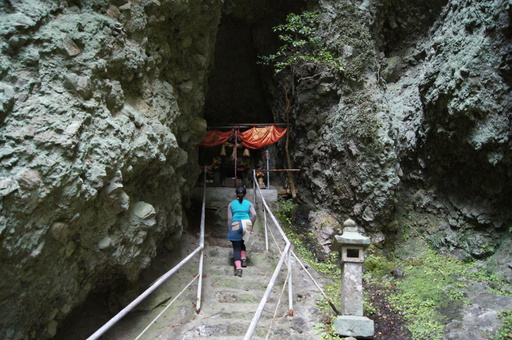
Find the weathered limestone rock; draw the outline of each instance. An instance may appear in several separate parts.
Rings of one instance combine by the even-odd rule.
[[[94,287],[120,277],[133,281],[150,262],[158,247],[168,239],[177,239],[184,228],[183,210],[199,171],[195,147],[206,131],[201,113],[204,102],[204,87],[211,62],[222,1],[153,1],[139,2],[81,1],[79,6],[47,0],[33,1],[1,2],[0,11],[0,251],[2,279],[0,285],[0,339],[46,339],[56,334],[59,324],[71,310],[80,304]]]
[[[324,210],[318,211],[311,211],[308,217],[310,226],[314,226],[314,231],[316,238],[318,242],[323,248],[326,253],[330,253],[330,248],[333,239],[335,235],[341,233],[342,229],[340,224],[334,215],[328,211]]]
[[[505,1],[470,3],[458,0],[436,1],[428,4],[387,1],[361,4],[357,1],[341,2],[326,0],[319,2],[320,33],[329,46],[343,56],[346,72],[342,75],[311,65],[296,70],[294,74],[296,87],[290,119],[293,125],[290,144],[293,163],[302,169],[298,182],[300,196],[320,208],[337,212],[339,218],[349,215],[372,233],[386,232],[386,227],[409,207],[423,217],[416,223],[429,230],[433,243],[463,257],[483,257],[491,255],[487,249],[497,249],[502,239],[499,235],[506,230],[512,219],[508,203],[512,188],[510,178],[511,151],[509,130],[512,110],[510,64],[510,16],[509,4]],[[464,225],[465,233],[451,233],[449,229]],[[285,120],[280,109],[276,109],[276,119]],[[292,78],[284,78],[283,85],[290,84]],[[280,104],[285,100],[280,92],[277,96]],[[325,86],[336,89],[325,93]],[[427,194],[420,198],[415,192]]]

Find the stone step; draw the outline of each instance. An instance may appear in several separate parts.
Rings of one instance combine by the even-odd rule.
[[[265,271],[272,271],[278,261],[278,259],[270,253],[265,251],[252,245],[247,245],[247,261],[248,267],[257,267]],[[217,247],[205,246],[205,257],[204,262],[205,266],[234,266],[233,259],[233,250],[230,244],[230,247]]]
[[[247,331],[250,325],[252,319],[238,318],[217,318],[197,316],[195,319],[185,324],[173,327],[171,331],[167,330],[163,339],[192,340],[207,338],[210,339],[242,339]],[[280,325],[262,317],[259,322],[256,328],[252,339],[265,339],[270,330],[270,339],[290,339],[289,321],[285,320],[284,324]],[[160,337],[155,338],[160,340]]]
[[[259,305],[259,300],[255,303],[251,302],[247,303],[233,303],[229,302],[221,303],[213,301],[207,303],[202,307],[201,313],[207,314],[210,319],[229,319],[252,320],[252,318]],[[255,312],[248,312],[253,311]]]
[[[265,275],[255,273],[257,267],[244,269],[244,274],[242,278],[233,276],[233,269],[231,265],[217,267],[211,266],[216,269],[227,270],[228,275],[204,274],[202,304],[200,313],[196,314],[193,302],[196,301],[196,289],[190,288],[180,297],[148,331],[151,336],[141,339],[200,339],[204,338],[213,339],[239,339],[243,338],[258,307],[267,285],[273,269]],[[268,330],[272,325],[269,339],[294,339],[299,340],[314,339],[312,325],[307,325],[301,316],[312,314],[309,310],[301,310],[300,306],[295,306],[296,316],[292,318],[287,317],[288,309],[288,302],[287,289],[280,297],[286,272],[284,269],[278,279],[279,283],[274,289],[264,309],[255,334],[252,339],[265,338]],[[137,328],[140,332],[164,307],[186,283],[185,278],[192,278],[193,273],[183,270],[174,282],[169,282],[164,289],[165,293],[154,299],[150,296],[148,300],[153,300],[150,305],[143,303],[140,308],[120,325],[121,329],[114,332],[115,336],[106,338],[115,340],[131,338]],[[294,300],[310,301],[315,298],[310,294],[294,291]],[[275,321],[273,321],[276,305],[280,299],[280,303]],[[297,275],[296,282],[306,279],[302,275]],[[178,281],[180,287],[175,286]]]
[[[232,256],[232,252],[230,251],[229,255],[216,257],[205,257],[203,269],[205,273],[229,275],[233,275],[234,263]],[[250,270],[254,274],[271,274],[273,271],[277,262],[275,259],[268,258],[266,255],[256,254],[248,252],[246,263],[247,263],[247,267],[243,268],[244,270]]]
[[[211,319],[198,316],[197,318],[185,324],[174,327],[171,331],[166,331],[164,339],[188,340],[192,340],[215,337],[238,337],[240,340],[246,332],[251,322],[247,320],[240,320],[234,319],[230,320],[220,319]]]
[[[239,340],[244,337],[238,336],[218,336],[220,337],[215,336],[211,336],[207,338],[210,340]],[[257,337],[253,336],[252,338],[251,336],[251,340],[266,340],[266,338],[261,337]]]
[[[262,213],[256,224],[254,233],[246,244],[248,255],[248,267],[243,269],[242,278],[234,276],[233,252],[231,242],[226,239],[227,233],[226,208],[229,200],[207,203],[202,295],[201,300],[201,311],[197,315],[195,308],[197,289],[197,281],[191,285],[167,311],[152,325],[143,339],[174,339],[183,340],[194,339],[226,340],[243,338],[266,290],[270,279],[279,260],[279,255],[269,234],[270,251],[265,250],[265,245]],[[276,286],[273,290],[265,307],[252,340],[266,339],[270,329],[269,340],[286,339],[303,340],[315,338],[313,326],[304,321],[319,318],[318,309],[311,307],[316,299],[316,294],[304,288],[293,291],[295,317],[288,317],[288,290],[282,291],[287,272],[285,266],[279,274]],[[116,340],[134,338],[133,333],[141,330],[164,309],[167,304],[197,275],[199,257],[196,257],[158,290],[148,297],[120,326],[109,339]],[[183,258],[197,247],[199,235],[195,232],[185,238],[177,258]],[[309,282],[304,273],[295,263],[294,285]],[[308,308],[295,305],[298,301],[308,303]],[[162,262],[162,268],[165,268],[173,261]],[[234,190],[230,190],[228,195],[232,196]],[[310,287],[306,283],[302,287]]]
[[[216,281],[220,281],[222,286],[222,280],[227,278],[230,279],[234,277],[235,270],[234,267],[233,262],[230,258],[228,263],[221,265],[212,265],[204,264],[203,277],[205,279],[213,277],[219,277]],[[255,279],[260,280],[264,280],[269,281],[272,274],[267,269],[251,264],[250,259],[248,259],[248,263],[247,267],[242,268],[243,272],[242,279],[237,277],[236,282],[241,284],[245,284],[245,282],[250,281]]]
[[[208,301],[205,295],[205,301],[221,304],[223,303],[230,304],[258,304],[262,298],[263,294],[259,292],[250,291],[230,290],[222,290],[224,291],[219,291],[208,293]]]

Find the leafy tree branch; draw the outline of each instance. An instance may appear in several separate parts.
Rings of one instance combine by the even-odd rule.
[[[323,64],[340,71],[344,71],[344,63],[331,52],[326,49],[323,43],[317,36],[317,26],[316,19],[319,14],[306,11],[299,15],[291,13],[287,16],[285,24],[280,25],[273,27],[274,32],[279,33],[278,37],[283,44],[276,53],[265,56],[259,56],[260,64],[273,66],[276,74],[288,68],[292,69],[307,63]]]

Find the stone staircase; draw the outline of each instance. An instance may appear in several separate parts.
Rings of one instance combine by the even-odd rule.
[[[197,280],[182,294],[139,339],[175,339],[179,340],[196,339],[243,339],[267,287],[279,258],[275,245],[271,251],[265,251],[263,218],[259,218],[255,227],[255,232],[247,243],[248,267],[243,269],[243,278],[234,277],[231,242],[227,241],[226,200],[215,201],[211,200],[207,203],[206,219],[207,223],[205,241],[203,283],[201,309],[199,313],[195,313],[195,306],[197,290]],[[294,317],[288,317],[288,290],[283,288],[287,273],[286,269],[281,270],[277,283],[265,307],[252,339],[316,339],[318,336],[313,326],[321,320],[322,313],[315,305],[316,301],[321,295],[299,264],[293,259],[294,275],[293,279]],[[104,335],[101,339],[135,339],[140,333],[197,274],[198,256],[187,265],[147,298],[132,312]],[[180,259],[186,256],[197,247],[197,235],[185,235],[183,239]],[[318,281],[324,280],[316,274],[312,273]]]

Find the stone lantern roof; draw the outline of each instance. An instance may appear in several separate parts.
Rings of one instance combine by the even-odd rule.
[[[341,251],[341,246],[361,246],[365,248],[369,246],[371,242],[370,238],[363,235],[358,231],[356,225],[354,221],[349,219],[344,222],[344,227],[342,235],[335,235],[335,239],[331,247],[331,251]]]

